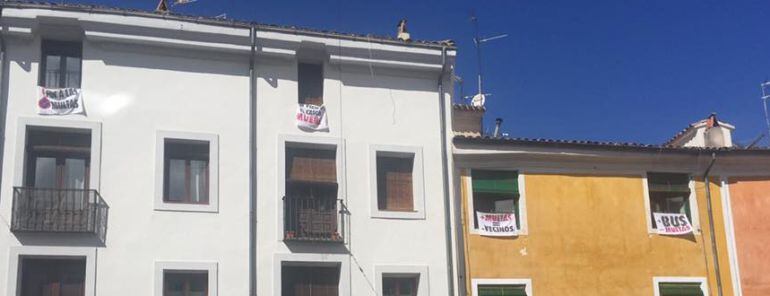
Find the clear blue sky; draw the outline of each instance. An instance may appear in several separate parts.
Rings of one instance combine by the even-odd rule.
[[[488,43],[484,53],[485,75],[485,90],[494,94],[487,101],[487,124],[497,117],[504,117],[504,130],[515,137],[605,140],[661,143],[690,123],[706,117],[710,112],[717,112],[720,119],[737,125],[735,141],[747,143],[765,130],[759,84],[770,77],[770,4],[766,1],[697,1],[693,0],[597,1],[487,0],[465,1],[363,1],[359,0],[317,1],[200,0],[192,4],[174,8],[179,13],[213,16],[226,12],[228,17],[266,23],[307,27],[365,34],[393,35],[399,18],[407,18],[412,38],[433,40],[454,39],[460,47],[456,73],[466,80],[465,94],[475,94],[476,61],[469,15],[472,10],[479,16],[482,35],[509,34],[508,38]],[[68,0],[67,2],[91,3],[153,10],[157,0]]]

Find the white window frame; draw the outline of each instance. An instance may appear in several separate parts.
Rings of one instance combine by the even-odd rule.
[[[164,272],[168,270],[171,271],[180,271],[184,272],[186,271],[197,272],[206,271],[208,276],[208,296],[217,296],[218,286],[218,264],[215,262],[190,262],[168,261],[159,261],[155,263],[155,269],[154,278],[155,276],[154,293],[155,296],[163,296],[164,280]]]
[[[532,287],[532,280],[528,278],[503,278],[499,279],[487,278],[482,278],[478,279],[474,278],[472,281],[472,296],[478,296],[478,287],[484,285],[524,285],[526,294],[529,296],[533,296]]]
[[[707,285],[707,281],[705,277],[653,277],[653,288],[654,296],[661,296],[659,289],[659,284],[664,283],[699,283],[704,296],[709,296],[708,286]]]
[[[370,214],[372,218],[401,219],[425,219],[424,176],[422,147],[412,146],[376,145],[370,145],[369,175],[370,179]],[[377,174],[377,155],[392,157],[401,157],[405,158],[412,157],[413,161],[412,177],[413,193],[413,211],[394,211],[380,210],[378,205]]]
[[[338,189],[337,194],[337,198],[346,202],[345,196],[346,196],[344,156],[344,140],[338,138],[311,136],[278,135],[277,162],[278,171],[276,175],[277,193],[276,212],[277,241],[283,241],[284,235],[284,204],[282,198],[286,196],[286,147],[303,147],[317,149],[323,149],[330,148],[336,151],[335,157]],[[338,217],[338,223],[342,223],[342,217]],[[341,233],[344,239],[348,236],[344,233]]]
[[[519,206],[519,211],[518,216],[520,224],[517,236],[524,236],[528,235],[528,229],[526,199],[526,189],[525,178],[526,174],[520,170],[504,169],[475,169],[478,170],[509,171],[517,172],[518,176]],[[472,181],[472,172],[474,169],[466,169],[464,175],[468,179],[464,184],[465,188],[465,192],[467,192],[468,224],[469,232],[472,234],[480,235],[478,228],[474,227],[475,212]]]
[[[96,264],[96,249],[91,247],[60,247],[24,246],[10,247],[10,255],[8,267],[7,295],[20,295],[21,279],[19,271],[21,270],[19,267],[22,257],[41,258],[85,258],[86,262],[85,278],[84,287],[85,291],[84,296],[95,296]]]
[[[417,276],[418,280],[417,291],[417,296],[429,296],[430,292],[428,274],[428,266],[424,265],[375,265],[375,287],[377,296],[382,296],[383,280],[387,275],[394,275],[397,277],[406,277]]]
[[[689,201],[691,212],[691,217],[692,221],[690,221],[693,227],[693,234],[697,234],[700,233],[700,225],[699,212],[697,200],[697,195],[695,189],[695,182],[691,176],[688,184],[690,191]],[[642,182],[646,217],[647,228],[648,234],[658,234],[652,226],[652,216],[647,174],[650,172],[645,172],[641,174],[642,178]],[[652,172],[655,173],[670,173],[668,172]],[[680,173],[678,172],[670,172],[673,173]]]
[[[155,165],[155,197],[154,206],[157,211],[209,212],[216,213],[219,207],[218,199],[219,185],[218,187],[219,155],[218,135],[209,133],[186,132],[174,131],[158,131],[156,136]],[[209,204],[202,204],[168,203],[164,201],[164,166],[165,144],[166,139],[205,141],[209,143]]]
[[[15,186],[24,186],[24,181],[26,158],[27,128],[32,127],[53,128],[77,130],[90,130],[91,134],[89,187],[98,191],[100,189],[101,147],[101,122],[73,120],[43,118],[23,117],[18,118],[18,125],[16,141],[16,150],[15,175],[14,180]]]
[[[340,269],[340,275],[338,288],[339,296],[350,296],[350,262],[349,255],[343,254],[298,253],[293,253],[291,254],[275,254],[274,261],[274,268],[273,272],[274,278],[272,295],[282,295],[282,268],[284,262],[295,263],[304,266],[328,266],[339,265]]]

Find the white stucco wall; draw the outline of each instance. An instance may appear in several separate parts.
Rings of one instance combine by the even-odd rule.
[[[36,90],[40,52],[39,35],[31,39],[8,38],[7,43],[10,75],[3,182],[0,191],[0,284],[3,294],[12,280],[9,268],[10,250],[47,246],[54,248],[74,247],[96,251],[96,295],[154,295],[156,262],[215,262],[219,265],[218,278],[219,295],[248,295],[248,109],[249,95],[248,56],[225,55],[202,52],[88,42],[83,43],[82,85],[87,115],[44,117],[36,114]],[[97,189],[110,208],[105,246],[99,246],[76,235],[15,235],[9,232],[11,217],[12,187],[19,185],[21,171],[14,165],[24,152],[17,150],[17,128],[20,118],[52,119],[97,122],[101,124],[101,168],[91,168],[91,174],[99,174],[101,185]],[[156,135],[160,130],[214,134],[218,136],[219,148],[218,211],[213,213],[158,211],[154,208],[156,161]]]

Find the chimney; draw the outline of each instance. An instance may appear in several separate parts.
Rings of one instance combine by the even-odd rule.
[[[397,26],[397,38],[402,41],[407,41],[405,42],[411,41],[410,35],[407,31],[407,26],[406,28],[407,20],[405,19],[401,19],[403,20],[400,20]]]
[[[496,118],[495,123],[495,127],[493,136],[494,138],[498,138],[500,135],[500,128],[503,121],[503,119],[501,118]]]
[[[675,136],[665,144],[676,147],[707,147],[711,148],[732,147],[733,145],[731,134],[735,127],[729,123],[723,122],[718,120],[716,114],[712,112],[706,119],[693,123]]]
[[[455,135],[460,136],[465,136],[480,137],[482,134],[482,122],[485,111],[485,107],[481,106],[475,106],[467,104],[453,104],[452,113],[452,128]]]

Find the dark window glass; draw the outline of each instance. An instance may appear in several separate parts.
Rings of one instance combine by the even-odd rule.
[[[208,272],[176,271],[165,271],[163,276],[164,288],[163,296],[204,296],[208,295]]]
[[[660,283],[659,288],[660,296],[702,296],[704,295],[699,283]]]
[[[383,296],[416,296],[418,289],[418,276],[383,276]]]
[[[27,173],[25,182],[27,187],[61,189],[87,189],[89,180],[91,136],[89,131],[68,130],[60,129],[44,129],[30,128],[27,132],[26,152],[27,156],[26,165]]]
[[[478,287],[478,296],[527,296],[525,286],[523,285],[482,285]]]
[[[282,296],[338,296],[338,290],[340,275],[340,266],[282,266]]]
[[[33,258],[24,258],[21,262],[21,296],[36,296],[40,295],[45,296],[53,295],[58,296],[83,296],[85,292],[85,270],[86,268],[85,259],[55,259]]]
[[[518,176],[517,172],[511,171],[472,170],[472,177],[473,202],[474,210],[474,227],[478,228],[478,219],[475,212],[494,213],[514,213],[519,228],[520,224],[519,199],[520,196],[518,186]]]
[[[322,64],[300,62],[298,65],[298,84],[299,104],[310,104],[319,106],[323,105],[323,68]]]
[[[689,175],[685,174],[671,173],[647,173],[648,186],[648,190],[650,201],[652,226],[656,227],[655,219],[652,213],[665,213],[686,214],[688,220],[692,221],[690,205]]]
[[[194,141],[170,139],[166,139],[164,145],[164,201],[169,202],[199,204],[209,204],[209,142],[203,141]]]
[[[82,46],[81,42],[70,42],[47,40],[43,40],[42,45],[42,56],[40,64],[39,85],[49,88],[80,88],[81,80]]]
[[[377,156],[377,171],[378,209],[388,211],[414,211],[413,192],[413,171],[414,157],[401,157]]]

